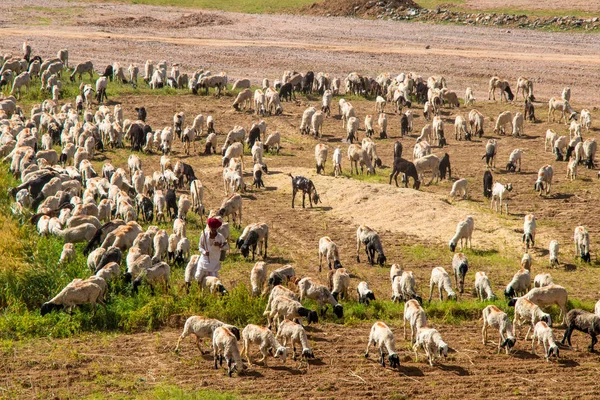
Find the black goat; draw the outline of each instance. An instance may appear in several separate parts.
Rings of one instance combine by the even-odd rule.
[[[301,90],[303,94],[312,93],[313,86],[314,80],[314,72],[312,71],[308,71],[303,77],[301,83]]]
[[[443,157],[440,161],[439,168],[440,174],[440,178],[441,180],[446,179],[446,174],[448,174],[448,180],[452,180],[451,173],[451,166],[449,157],[448,153],[445,153]]]
[[[259,233],[251,228],[246,237],[245,240],[239,239],[236,243],[236,247],[240,249],[240,251],[245,258],[247,258],[251,249],[252,253],[252,261],[256,260],[255,259],[255,255],[258,244],[261,240]],[[268,238],[268,233],[266,233],[264,239],[264,249],[263,258],[266,259],[267,258]]]
[[[152,128],[148,125],[143,125],[143,126],[139,123],[132,123],[129,129],[129,133],[131,142],[131,151],[142,151],[146,141],[146,137],[148,133],[152,132]]]
[[[110,264],[108,263],[114,262],[120,265],[122,260],[123,254],[121,250],[117,247],[109,247],[104,253],[96,267],[95,273],[101,270],[104,266]]]
[[[247,142],[250,149],[253,147],[256,141],[260,141],[260,133],[261,135],[260,129],[258,126],[254,126],[250,131],[248,135]]]
[[[19,191],[26,188],[29,192],[32,198],[38,197],[41,192],[42,188],[56,175],[54,172],[47,172],[49,173],[40,176],[34,179],[29,181],[9,190],[10,195],[14,198]]]
[[[279,91],[279,96],[281,100],[292,101],[293,91],[293,86],[289,82],[282,85]]]
[[[308,193],[310,206],[312,208],[314,203],[315,205],[320,202],[320,198],[315,187],[313,182],[309,179],[301,176],[297,176],[295,177],[290,174],[288,174],[292,179],[292,185],[293,189],[292,198],[292,208],[294,208],[295,196],[300,189],[303,193],[303,200],[302,207],[305,208],[305,198]]]
[[[173,220],[177,217],[178,213],[178,211],[177,198],[174,190],[170,189],[166,192],[165,198],[166,202],[167,213],[171,219],[172,220]]]
[[[408,118],[406,114],[402,114],[400,125],[401,129],[401,135],[402,137],[406,135],[408,135],[409,129],[409,125]]]
[[[91,251],[98,247],[104,240],[108,234],[120,226],[125,225],[125,222],[121,220],[117,220],[108,222],[99,228],[84,250],[84,255],[88,255]]]
[[[145,107],[136,107],[135,110],[137,113],[139,121],[140,120],[145,122],[147,115],[147,113]]]
[[[571,309],[566,316],[566,329],[561,344],[565,345],[565,340],[572,348],[571,340],[571,336],[574,330],[589,334],[591,338],[591,343],[588,347],[589,352],[594,352],[594,346],[598,341],[596,337],[600,332],[600,317],[592,313],[579,309]]]
[[[483,193],[484,197],[489,198],[491,198],[492,195],[493,177],[490,171],[486,170],[484,173],[483,178]]]
[[[262,172],[263,174],[262,168],[257,168],[257,169],[253,171],[253,176],[254,180],[253,183],[253,187],[254,187],[258,189],[262,187],[265,187],[264,183],[262,179]]]
[[[112,65],[108,65],[105,69],[103,74],[101,76],[108,78],[112,83],[113,79],[113,67]]]
[[[406,159],[400,158],[395,157],[393,167],[392,173],[390,175],[389,184],[391,184],[393,178],[398,188],[398,183],[397,178],[401,171],[404,175],[402,179],[404,183],[404,187],[407,188],[408,186],[408,178],[413,178],[414,181],[413,188],[414,189],[418,190],[420,186],[420,182],[416,168],[414,164]]]
[[[535,122],[536,121],[534,107],[531,101],[527,99],[525,102],[524,109],[524,113],[525,119],[531,121],[531,122]]]
[[[138,215],[140,212],[144,219],[144,222],[149,223],[153,222],[154,216],[153,212],[154,206],[152,200],[148,197],[146,196],[145,195],[139,205]]]

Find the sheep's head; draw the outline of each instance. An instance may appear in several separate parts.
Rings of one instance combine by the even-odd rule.
[[[503,341],[500,345],[501,348],[507,348],[509,352],[513,348],[516,343],[516,338],[514,337],[509,337]]]
[[[369,291],[365,296],[366,299],[369,300],[375,300],[375,297],[373,292],[371,291]]]
[[[41,308],[40,311],[42,317],[51,312],[55,310],[59,310],[63,308],[63,306],[61,305],[56,304],[47,302],[48,303],[44,303]]]
[[[420,186],[420,182],[421,183],[419,180],[415,180],[413,187],[413,189],[418,190],[419,190]]]
[[[338,304],[334,306],[333,311],[335,315],[339,318],[342,318],[343,316],[343,306],[339,304]]]
[[[515,295],[515,291],[513,287],[509,287],[504,291],[505,297],[506,299],[511,298],[513,298]],[[509,301],[509,305],[510,307],[510,303]],[[515,301],[516,303],[516,300]],[[514,307],[514,304],[513,305]]]
[[[588,252],[584,254],[582,254],[581,259],[585,262],[590,263],[591,261],[590,253]]]
[[[343,268],[343,267],[340,261],[339,260],[335,260],[333,265],[334,267],[334,269],[338,269]]]
[[[541,321],[545,322],[548,326],[552,326],[552,320],[550,315],[548,314],[544,314],[546,315],[542,316]]]
[[[449,247],[452,252],[455,252],[456,246],[457,244],[451,240],[449,243]]]
[[[508,164],[507,162],[506,168],[507,172],[515,172],[516,168],[516,167],[513,163],[509,162]]]
[[[218,293],[222,293],[220,294],[224,295],[228,294],[228,292],[222,284],[218,284],[216,289]]]
[[[447,358],[449,348],[447,344],[445,342],[441,341],[438,348],[439,356],[442,357]]]
[[[314,354],[312,350],[307,348],[308,349],[303,349],[302,353],[302,357],[306,359],[313,359],[315,358]]]
[[[391,368],[399,368],[400,366],[400,362],[398,354],[394,354],[396,353],[388,355],[388,360],[390,364]]]
[[[337,292],[333,292],[331,293],[335,300],[338,301],[339,293]]]
[[[457,296],[456,293],[452,293],[448,294],[448,300],[451,301],[455,301],[457,300]]]
[[[555,358],[559,358],[559,350],[558,346],[554,345],[555,346],[551,346],[548,350],[548,352],[546,356],[547,359],[551,357],[553,354],[557,357]]]
[[[316,311],[310,310],[303,307],[302,307],[298,309],[298,315],[303,316],[301,317],[306,317],[307,319],[308,324],[314,323],[318,323],[318,315]]]
[[[276,349],[274,356],[276,358],[280,358],[283,364],[285,362],[287,358],[288,349],[285,347],[281,346]]]
[[[379,252],[377,261],[380,266],[383,266],[387,260],[386,256],[382,253],[380,253]]]
[[[320,196],[318,194],[316,190],[315,189],[312,196],[312,200],[315,205],[319,203],[320,202],[322,203],[321,199],[320,201]]]

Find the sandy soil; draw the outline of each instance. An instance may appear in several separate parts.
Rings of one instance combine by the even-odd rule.
[[[54,8],[52,12],[38,10],[39,2],[7,0],[0,7],[3,13],[0,31],[3,37],[3,47],[8,49],[19,48],[24,39],[29,39],[42,56],[53,56],[60,47],[70,48],[72,62],[84,61],[92,54],[97,70],[114,61],[144,63],[150,53],[153,59],[180,63],[184,72],[201,68],[228,72],[230,77],[251,77],[256,83],[266,76],[273,80],[287,69],[323,71],[336,75],[346,74],[354,70],[374,76],[382,71],[412,70],[425,77],[435,73],[453,77],[449,85],[461,94],[467,85],[473,87],[478,98],[483,99],[487,91],[487,78],[496,73],[512,81],[522,74],[534,80],[537,93],[546,97],[559,94],[563,86],[570,85],[573,90],[573,97],[588,102],[597,102],[598,84],[595,77],[599,62],[598,51],[600,40],[597,35],[553,33],[444,25],[361,20],[349,18],[327,18],[284,15],[253,15],[213,12],[215,22],[207,26],[199,22],[200,26],[172,29],[173,22],[192,12],[185,10],[136,5],[71,3],[49,0],[43,5]],[[153,18],[127,28],[110,22],[126,17]],[[23,27],[23,20],[35,22],[38,17],[48,18],[47,25]],[[574,72],[565,79],[565,71]],[[166,20],[163,25],[154,20]]]

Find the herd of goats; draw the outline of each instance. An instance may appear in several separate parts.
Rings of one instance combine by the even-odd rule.
[[[23,43],[23,57],[0,56],[0,88],[7,86],[11,95],[0,98],[0,155],[21,183],[10,191],[14,215],[30,216],[40,235],[54,235],[65,240],[60,264],[75,259],[74,243],[87,243],[84,251],[92,277],[74,280],[41,307],[41,315],[83,304],[104,305],[109,283],[120,278],[132,284],[134,295],[141,285],[149,285],[153,294],[157,285],[167,290],[173,264],[186,264],[184,276],[187,291],[195,279],[199,256],[193,255],[185,227],[189,212],[204,216],[203,186],[188,163],[171,160],[173,144],[179,139],[186,154],[195,152],[196,140],[206,137],[205,154],[217,153],[217,137],[212,116],[197,115],[187,127],[184,113],[174,114],[173,125],[155,131],[146,123],[147,113],[144,107],[135,108],[137,120],[127,120],[120,103],[111,108],[104,104],[109,81],[137,85],[139,68],[132,63],[127,70],[116,63],[107,67],[93,85],[82,83],[75,103],[61,101],[62,79],[70,68],[70,81],[81,80],[85,73],[94,81],[94,66],[90,60],[69,68],[67,49],[46,60],[32,54],[31,45]],[[394,161],[389,183],[401,173],[406,186],[411,177],[417,190],[427,171],[433,178],[451,177],[449,154],[440,159],[431,153],[431,143],[441,148],[447,145],[440,108],[459,106],[457,93],[448,89],[444,77],[422,78],[415,73],[383,74],[374,79],[352,72],[344,80],[324,74],[287,72],[271,85],[265,78],[261,87],[251,91],[249,79],[238,79],[231,90],[239,90],[233,106],[236,110],[249,109],[261,116],[282,114],[284,101],[292,101],[298,92],[322,94],[322,108],[309,107],[303,113],[299,132],[321,138],[323,119],[331,114],[332,97],[344,93],[374,97],[378,116],[366,115],[364,122],[365,138],[357,145],[359,122],[353,105],[341,97],[338,110],[345,130],[351,171],[372,173],[381,164],[373,138],[376,119],[380,138],[387,138],[386,104],[390,103],[400,118],[401,137],[412,131],[412,101],[422,103],[427,124],[422,130],[413,151],[413,162],[403,158],[401,141],[394,143]],[[301,321],[316,323],[331,305],[336,318],[344,317],[342,301],[350,300],[351,274],[341,263],[338,247],[327,235],[319,240],[319,272],[324,259],[328,266],[327,286],[309,277],[298,277],[290,264],[269,273],[265,261],[256,262],[250,275],[253,296],[269,295],[265,314],[269,326],[247,325],[243,330],[218,320],[199,316],[188,318],[176,348],[187,335],[194,335],[200,352],[202,339],[211,338],[215,369],[225,358],[229,374],[243,367],[242,353],[250,366],[249,345],[259,346],[264,366],[271,355],[285,362],[290,345],[295,359],[297,344],[305,361],[315,357]],[[530,277],[531,258],[526,251],[518,270],[504,292],[514,310],[514,320],[492,303],[483,309],[482,341],[485,345],[489,327],[499,332],[498,350],[512,351],[524,324],[530,325],[532,353],[536,342],[543,344],[545,359],[559,355],[559,346],[554,338],[551,315],[543,309],[556,304],[566,330],[561,344],[570,343],[574,329],[590,334],[592,352],[600,330],[600,301],[593,313],[579,309],[567,310],[567,289],[554,283],[550,274],[541,274]],[[266,152],[279,152],[281,137],[278,131],[266,136],[266,123],[263,119],[248,130],[236,125],[227,135],[221,150],[226,199],[208,216],[223,222],[218,231],[229,241],[229,220],[241,228],[244,185],[244,152],[246,143],[252,153],[254,186],[262,187],[262,174],[269,172],[262,155]],[[430,364],[450,351],[439,331],[429,326],[421,297],[417,293],[414,273],[394,264],[389,268],[393,301],[404,301],[404,338],[408,322],[414,353],[422,347]],[[562,95],[549,100],[548,121],[558,111],[564,124],[571,120],[569,140],[549,129],[545,138],[558,160],[569,160],[569,175],[574,180],[579,163],[593,169],[596,146],[595,139],[582,140],[581,129],[591,129],[590,111],[575,112],[570,105],[570,90],[566,87]],[[227,88],[227,75],[204,71],[184,75],[175,64],[168,75],[165,61],[155,65],[149,60],[144,67],[143,81],[152,89],[168,86],[190,89],[193,93],[215,87],[218,94]],[[429,302],[436,286],[440,299],[457,299],[456,290],[463,294],[469,264],[465,254],[455,252],[450,275],[442,266],[431,271]],[[533,82],[521,76],[517,82],[516,97],[520,91],[525,103],[524,113],[502,112],[496,122],[495,134],[522,136],[524,119],[535,119]],[[379,363],[400,367],[393,331],[382,321],[372,325],[365,358],[373,344],[379,351]],[[264,223],[247,224],[235,245],[244,257],[267,256],[268,226]],[[384,265],[387,261],[379,234],[364,224],[356,229],[357,263],[363,246],[370,264]],[[456,116],[454,127],[456,141],[484,135],[484,116],[474,108],[467,117]],[[105,163],[99,175],[90,161],[105,147],[122,147],[127,140],[132,145],[127,167]],[[506,208],[512,186],[494,182],[489,168],[484,174],[484,193],[501,212],[503,200]],[[469,216],[459,222],[449,249],[470,247],[475,218]],[[320,201],[314,182],[304,176],[292,176],[293,198],[301,191],[311,206]],[[32,107],[30,115],[26,115],[16,99],[33,84],[39,84],[47,99]],[[496,300],[488,276],[480,271],[476,273],[474,287],[480,301]],[[574,235],[577,256],[589,263],[589,234],[584,226],[577,226]],[[160,170],[146,176],[136,152],[161,152]],[[514,100],[509,82],[494,76],[489,83],[491,99],[499,88],[502,100]],[[527,249],[535,245],[536,221],[533,213],[525,216],[523,241]],[[548,195],[552,182],[552,165],[542,166],[534,188]],[[210,293],[228,293],[218,276],[206,276],[198,284]],[[315,149],[317,174],[324,171],[329,148],[320,142]],[[357,285],[358,301],[367,305],[376,297],[364,280]],[[495,166],[497,142],[489,139],[484,157],[489,167]],[[507,169],[520,172],[521,150],[512,151]],[[466,196],[466,179],[455,180],[450,196]],[[334,176],[341,174],[342,154],[339,146],[333,151]],[[558,264],[558,241],[550,242],[550,264]],[[173,220],[173,234],[150,223],[164,221]],[[301,304],[304,299],[315,299],[319,310],[309,310]],[[463,105],[468,106],[474,103],[473,91],[467,87]]]

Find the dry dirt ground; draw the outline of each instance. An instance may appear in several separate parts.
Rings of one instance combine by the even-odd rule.
[[[86,5],[93,11],[33,30],[15,23],[24,13],[19,7],[33,3],[3,2],[2,53],[17,53],[24,37],[46,57],[61,47],[69,47],[73,61],[91,58],[97,66],[113,61],[142,63],[148,56],[180,63],[187,72],[202,66],[240,76],[277,78],[285,68],[323,70],[340,75],[355,69],[375,74],[381,71],[415,70],[424,76],[435,73],[446,75],[450,87],[461,94],[467,84],[475,88],[476,107],[486,115],[485,137],[471,142],[455,142],[452,124],[457,113],[468,114],[464,108],[443,110],[449,147],[432,151],[451,155],[453,177],[469,179],[469,200],[446,201],[451,181],[425,186],[419,192],[387,185],[393,142],[399,139],[399,117],[388,108],[390,139],[376,142],[385,167],[373,179],[333,178],[330,160],[324,177],[314,173],[314,138],[297,134],[303,109],[321,103],[317,96],[284,105],[284,116],[266,118],[269,133],[278,129],[284,139],[281,154],[265,156],[270,172],[265,178],[266,189],[245,194],[244,223],[266,221],[270,226],[272,255],[268,262],[274,269],[283,262],[293,263],[299,275],[325,280],[326,273],[317,273],[317,241],[326,234],[339,244],[343,263],[358,280],[367,280],[379,298],[390,298],[389,269],[355,263],[355,231],[358,224],[367,223],[380,232],[389,262],[397,262],[414,271],[422,297],[427,297],[430,268],[442,264],[449,271],[452,254],[446,247],[458,220],[468,214],[475,216],[474,250],[479,254],[500,257],[509,268],[479,262],[472,266],[467,279],[470,290],[475,270],[486,271],[498,296],[518,266],[523,249],[520,243],[523,215],[532,211],[539,220],[533,274],[547,270],[547,244],[552,238],[560,240],[563,268],[550,271],[557,283],[565,286],[574,297],[592,301],[599,297],[595,249],[600,248],[600,228],[593,217],[598,211],[597,172],[580,168],[577,182],[566,181],[566,162],[554,162],[552,154],[542,149],[546,128],[568,135],[565,125],[545,121],[545,101],[568,84],[572,87],[574,108],[588,107],[596,119],[597,83],[585,86],[595,75],[599,60],[596,36],[496,30],[341,19],[242,15],[215,12],[226,25],[161,31],[158,25],[133,29],[77,25],[79,19],[99,22],[134,14],[159,19],[177,19],[186,11],[116,5]],[[421,359],[416,363],[404,339],[400,321],[392,321],[403,363],[400,372],[382,368],[375,363],[375,349],[368,361],[362,357],[370,328],[368,324],[350,326],[322,324],[309,328],[309,338],[318,358],[308,370],[289,361],[284,367],[272,360],[270,368],[255,367],[246,374],[229,380],[223,370],[213,371],[209,357],[201,357],[187,339],[179,356],[173,352],[179,330],[168,329],[131,335],[99,334],[64,340],[36,340],[19,343],[1,356],[2,385],[23,394],[23,398],[84,395],[100,390],[105,396],[142,393],[157,384],[171,383],[189,389],[204,387],[285,398],[488,398],[527,396],[550,398],[598,398],[598,388],[588,379],[598,372],[598,355],[585,352],[589,338],[575,333],[576,350],[561,349],[561,361],[545,363],[542,358],[529,356],[530,344],[519,340],[515,356],[497,355],[493,344],[481,345],[481,322],[436,326],[453,349],[449,359],[432,368]],[[148,122],[156,129],[171,124],[173,113],[183,111],[191,117],[198,113],[215,116],[220,146],[234,123],[248,128],[257,117],[231,109],[232,97],[190,96],[146,96],[110,98],[122,103],[127,118],[133,118],[133,107],[143,105],[148,109]],[[537,117],[545,122],[525,124],[524,138],[493,136],[491,120],[502,110],[521,111],[520,103],[506,105],[485,100],[488,78],[495,71],[514,81],[519,74],[536,77]],[[481,190],[485,141],[492,136],[500,141],[495,180],[514,185],[509,217],[492,214]],[[217,208],[223,197],[220,156],[183,156],[179,142],[172,157],[190,163],[207,189],[204,197],[209,208]],[[291,184],[287,172],[312,177],[324,203],[312,209],[290,208]],[[572,231],[579,223],[591,230],[593,266],[584,266],[573,258]],[[540,198],[532,190],[538,168],[549,162],[556,168],[551,196]],[[323,141],[329,144],[330,156],[335,146],[348,147],[339,140],[345,136],[335,106],[325,123]],[[416,107],[412,136],[400,139],[409,159],[418,133],[425,124],[420,105]],[[513,148],[525,149],[522,174],[507,174],[503,169]],[[244,271],[225,271],[222,277],[227,287],[247,279],[252,263],[248,262]],[[375,108],[372,102],[354,100],[360,121]],[[108,151],[103,157],[122,167],[128,153]],[[157,168],[159,156],[143,156],[145,173]],[[431,248],[432,256],[416,257],[411,245]],[[57,7],[82,6],[74,3],[47,2]],[[592,128],[583,138],[598,138],[598,131]],[[424,50],[424,43],[433,43],[432,50]],[[556,338],[562,338],[563,329],[556,329]],[[98,168],[105,160],[98,158],[95,163]],[[489,337],[497,343],[495,331]]]
[[[543,1],[529,0],[508,0],[500,2],[497,0],[468,0],[460,7],[477,10],[489,9],[493,9],[497,8],[502,9],[542,10],[564,10],[566,16],[572,10],[584,11],[591,12],[600,12],[600,7],[599,3],[580,0],[574,0],[567,3],[563,3],[547,0]]]

